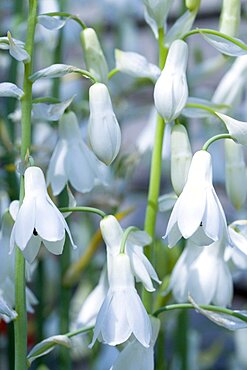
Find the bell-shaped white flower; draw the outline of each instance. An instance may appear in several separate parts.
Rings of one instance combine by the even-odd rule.
[[[232,277],[228,267],[224,259],[226,241],[223,237],[222,240],[217,241],[208,246],[197,248],[194,244],[189,241],[176,264],[173,270],[170,283],[170,287],[177,302],[183,302],[188,301],[189,294],[198,304],[207,304],[212,303],[221,306],[226,306],[231,303],[233,291],[233,286]]]
[[[143,0],[144,6],[144,16],[146,21],[149,25],[154,33],[155,37],[158,38],[158,31],[160,28],[164,28],[166,21],[167,16],[171,6],[172,2],[171,0]]]
[[[243,148],[240,144],[236,144],[233,140],[225,140],[225,181],[227,193],[228,196],[235,208],[240,209],[243,205],[246,199],[247,193],[247,188],[245,184],[247,183],[247,172],[245,163],[244,158]]]
[[[179,116],[187,101],[188,97],[188,89],[186,77],[186,71],[188,59],[188,46],[183,40],[175,40],[171,45],[168,54],[165,66],[160,76],[155,85],[154,92],[154,101],[157,110],[166,122],[170,122]]]
[[[151,239],[146,233],[141,231],[137,231],[130,234],[126,243],[125,250],[126,254],[129,256],[130,260],[131,269],[137,281],[142,282],[146,290],[150,291],[154,291],[155,289],[152,282],[152,279],[159,284],[161,283],[153,267],[145,255],[143,251],[143,246],[150,244]],[[123,231],[119,223],[115,217],[110,215],[101,220],[100,225],[102,236],[106,244],[108,253],[108,271],[112,270],[111,269],[111,256],[117,256],[120,252],[121,241],[123,236]]]
[[[105,183],[105,176],[104,172],[106,168],[102,163],[98,161],[94,154],[83,141],[75,113],[70,111],[70,112],[64,114],[59,122],[59,139],[55,148],[49,164],[47,175],[47,183],[50,184],[54,195],[59,194],[63,189],[68,181],[70,182],[74,189],[81,193],[91,191],[93,187],[101,182]]]
[[[238,32],[241,19],[241,1],[237,0],[223,0],[222,5],[222,7],[220,19],[220,28],[219,30],[220,32],[233,37],[238,36]]]
[[[221,113],[216,112],[216,113],[219,117],[225,124],[227,129],[232,137],[237,143],[247,146],[247,122],[237,120],[231,117]]]
[[[110,96],[107,87],[101,83],[96,83],[89,88],[89,97],[90,113],[88,131],[89,142],[94,152],[98,158],[107,165],[111,164],[116,157],[120,149],[121,141],[121,133],[119,125],[113,110]]]
[[[109,288],[107,276],[106,269],[103,270],[100,277],[99,283],[87,297],[83,303],[79,312],[76,325],[81,328],[82,327],[88,328],[94,326],[95,326],[97,316],[101,306],[107,294],[108,288]]]
[[[75,248],[68,226],[64,218],[50,198],[47,192],[45,180],[42,170],[38,167],[33,166],[26,169],[24,177],[25,196],[19,210],[11,233],[10,246],[10,251],[12,252],[15,246],[19,247],[26,259],[29,263],[33,262],[39,251],[42,242],[51,253],[58,255],[62,253],[65,240],[65,230],[68,234],[72,245]]]
[[[208,245],[215,241],[221,239],[226,232],[227,228],[225,215],[223,209],[214,189],[212,183],[212,169],[211,156],[207,151],[201,150],[194,154],[188,174],[188,178],[183,190],[178,199],[172,211],[164,238],[168,237],[168,242],[170,247],[174,246],[182,236],[186,239],[191,238],[197,245]]]
[[[144,347],[149,347],[151,339],[151,326],[149,317],[135,288],[134,279],[131,269],[129,257],[125,254],[119,254],[116,256],[111,256],[111,268],[108,274],[109,290],[98,314],[94,331],[93,340],[89,347],[93,346],[97,338],[104,343],[114,346],[123,343],[129,339],[132,334]]]
[[[160,327],[160,320],[154,317],[150,317],[152,328],[152,336],[149,348],[143,346],[135,339],[129,341],[124,349],[120,353],[110,370],[154,370],[154,346],[157,339]]]
[[[80,35],[83,49],[84,53],[85,63],[88,70],[96,79],[98,82],[107,83],[108,79],[108,68],[106,60],[100,44],[96,33],[94,29],[90,28],[87,28],[82,31]]]
[[[186,182],[190,165],[192,158],[192,153],[190,144],[186,128],[182,124],[177,124],[172,127],[171,133],[171,180],[173,188],[176,194],[179,195],[182,191]]]

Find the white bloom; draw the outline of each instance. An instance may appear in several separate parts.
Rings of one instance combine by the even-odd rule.
[[[175,124],[172,129],[171,134],[171,180],[173,188],[178,196],[182,191],[186,182],[190,165],[192,158],[192,153],[190,144],[186,128],[180,124]]]
[[[159,76],[161,72],[159,68],[155,64],[149,63],[145,57],[137,53],[133,52],[125,52],[117,49],[115,50],[116,68],[123,72],[134,77],[149,78],[156,81]]]
[[[77,326],[80,327],[86,327],[84,328],[95,326],[96,319],[101,306],[107,294],[108,288],[108,282],[107,278],[106,269],[104,269],[101,274],[100,279],[98,284],[88,296],[83,303],[79,312],[77,320]]]
[[[242,253],[246,256],[247,256],[247,220],[238,220],[231,223],[228,227],[228,231],[230,236],[231,242],[233,245],[235,247]]]
[[[212,102],[219,104],[225,104],[231,106],[236,106],[236,104],[240,99],[243,93],[246,82],[247,60],[247,56],[239,56],[235,61],[227,73],[224,75],[216,89],[212,98]]]
[[[141,281],[146,289],[146,290],[151,291],[155,290],[152,283],[152,279],[158,283],[160,282],[156,273],[153,267],[145,255],[143,251],[143,246],[150,244],[151,239],[146,233],[141,231],[137,231],[130,234],[125,247],[125,253],[129,256],[132,272],[136,278],[137,281]],[[110,215],[101,220],[100,225],[102,236],[107,246],[108,258],[108,271],[112,270],[111,269],[111,257],[117,256],[120,252],[120,248],[121,242],[123,235],[123,231],[120,225],[115,217]]]
[[[28,262],[33,262],[39,251],[41,243],[42,241],[47,249],[51,252],[57,255],[62,253],[65,240],[65,230],[68,234],[72,245],[75,248],[68,226],[62,215],[51,200],[46,189],[46,185],[43,173],[40,168],[34,166],[26,169],[24,177],[25,196],[19,210],[11,233],[10,246],[10,251],[12,252],[16,244],[21,250]]]
[[[76,190],[83,193],[91,190],[97,184],[104,181],[105,174],[101,171],[105,170],[104,165],[99,162],[92,151],[87,146],[82,139],[76,115],[71,111],[64,114],[59,122],[59,139],[56,146],[50,161],[47,174],[47,183],[51,185],[54,196],[58,194],[63,190],[68,180]]]
[[[80,35],[84,54],[85,63],[88,70],[98,81],[106,84],[108,80],[108,66],[96,33],[94,29],[90,28],[87,28],[82,31]]]
[[[212,303],[221,306],[228,306],[231,302],[233,291],[233,284],[231,275],[227,265],[224,259],[224,254],[226,243],[225,237],[223,239],[213,243],[209,246],[198,248],[192,243],[188,242],[182,254],[176,264],[172,273],[170,284],[175,299],[179,302],[187,302],[189,294],[198,304],[207,304]]]
[[[159,78],[156,83],[154,90],[154,100],[156,108],[165,121],[170,122],[179,116],[187,101],[188,97],[188,89],[186,77],[186,70],[188,59],[188,46],[183,40],[175,40],[171,45],[168,54],[165,66]]]
[[[126,346],[121,352],[114,363],[110,370],[154,370],[154,346],[157,339],[160,327],[160,320],[154,317],[150,317],[152,328],[152,336],[150,346],[146,348],[140,344],[137,340],[130,341]]]
[[[222,238],[227,228],[226,219],[220,202],[216,194],[212,184],[212,169],[211,156],[207,151],[201,150],[194,154],[188,174],[188,178],[183,190],[174,207],[170,217],[164,238],[168,236],[168,242],[170,247],[174,246],[182,236],[186,239],[192,238],[195,243],[199,245],[207,245]]]
[[[111,271],[108,270],[109,291],[100,309],[96,322],[93,339],[90,347],[93,346],[97,338],[104,343],[115,346],[124,342],[133,334],[140,343],[145,347],[149,347],[151,338],[151,326],[149,317],[135,288],[134,281],[134,277],[132,274],[129,257],[125,254],[118,254],[117,256],[111,257]]]
[[[101,83],[96,83],[89,88],[89,97],[90,113],[88,131],[89,141],[92,148],[97,157],[103,162],[108,165],[111,164],[116,157],[120,149],[121,141],[121,133],[119,125],[115,115],[113,111],[110,96],[107,87]]]
[[[225,124],[227,129],[232,137],[237,143],[247,146],[247,122],[237,120],[224,114],[216,112],[216,113],[219,117]]]
[[[227,193],[228,196],[235,208],[240,209],[244,204],[246,199],[247,193],[247,189],[246,185],[247,181],[247,174],[246,165],[245,165],[243,148],[240,144],[236,144],[233,140],[225,140],[225,181]]]
[[[171,0],[143,0],[144,6],[144,16],[146,21],[149,25],[154,33],[155,37],[158,38],[158,29],[160,28],[164,28],[166,21],[167,16],[171,6],[172,2]]]

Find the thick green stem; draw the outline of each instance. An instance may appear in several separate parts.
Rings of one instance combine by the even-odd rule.
[[[37,12],[37,0],[29,0],[29,11],[26,42],[25,47],[30,56],[30,62],[25,64],[24,69],[24,76],[23,87],[24,95],[21,102],[22,117],[21,124],[21,158],[24,162],[26,154],[30,151],[31,141],[31,120],[32,98],[32,84],[28,79],[32,72],[32,62],[34,38]],[[27,367],[26,359],[27,349],[27,319],[26,308],[25,285],[25,260],[19,248],[16,248],[15,282],[16,306],[16,310],[18,314],[18,317],[15,321],[15,370],[25,370]],[[22,175],[20,189],[20,202],[22,202],[24,195],[24,180]]]
[[[165,123],[163,119],[158,114],[155,136],[154,144],[151,163],[150,177],[148,197],[145,220],[145,224],[144,229],[151,237],[154,241],[155,234],[155,230],[156,220],[158,208],[158,198],[160,189],[160,185],[162,162],[162,152]],[[163,29],[159,29],[159,37],[158,41],[159,47],[159,64],[161,69],[163,69],[165,62],[167,54],[167,50],[164,46],[164,33]],[[142,297],[144,304],[149,313],[152,309],[152,295],[143,289]],[[145,253],[147,257],[151,260],[152,250],[150,245],[145,248]]]

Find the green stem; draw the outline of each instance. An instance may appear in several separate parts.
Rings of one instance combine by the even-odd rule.
[[[102,211],[99,209],[91,207],[62,207],[58,209],[63,213],[70,212],[86,212],[93,213],[97,214],[103,218],[107,215]]]
[[[228,35],[215,30],[209,29],[194,29],[184,35],[182,39],[184,40],[190,36],[196,34],[201,34],[205,33],[206,34],[210,34],[221,37],[226,40],[230,41],[244,50],[247,50],[247,45],[242,42],[239,40]]]
[[[108,74],[108,79],[110,80],[113,76],[119,72],[121,71],[117,68],[115,68],[111,70]]]
[[[77,22],[82,28],[82,29],[86,29],[87,27],[85,23],[81,21],[78,17],[69,13],[63,12],[51,12],[49,13],[45,13],[40,15],[55,16],[59,16],[68,18],[73,20]]]
[[[120,250],[120,253],[125,253],[125,246],[128,238],[130,234],[131,233],[138,230],[138,228],[133,226],[128,227],[124,232],[121,240]]]
[[[37,0],[29,0],[29,10],[26,41],[25,48],[30,56],[30,61],[24,65],[24,76],[23,87],[24,95],[21,101],[21,109],[22,113],[21,126],[21,158],[24,162],[27,153],[30,151],[31,141],[31,120],[32,98],[32,84],[28,79],[32,72],[32,66],[33,50],[35,29],[36,25],[37,9]],[[16,248],[15,267],[15,284],[16,306],[15,308],[18,314],[18,317],[15,321],[15,370],[25,370],[27,367],[26,359],[27,349],[27,317],[26,310],[25,281],[25,260],[19,248]],[[20,204],[23,200],[24,196],[24,179],[22,175],[21,179],[20,192]]]
[[[69,338],[85,333],[93,330],[94,328],[95,327],[91,327],[87,328],[82,328],[75,331],[66,333],[65,335]]]
[[[233,140],[232,136],[229,134],[218,134],[220,135],[216,135],[211,138],[207,141],[205,143],[202,148],[202,150],[203,150],[207,151],[209,146],[214,142],[219,140],[226,139],[231,139]]]
[[[146,211],[145,222],[144,230],[151,236],[152,240],[154,240],[155,234],[155,230],[156,220],[158,208],[158,198],[160,189],[160,185],[162,162],[162,152],[165,123],[162,117],[158,115],[157,118],[155,137],[151,163],[150,178],[148,196]],[[167,54],[167,50],[164,46],[164,31],[162,27],[159,31],[158,46],[159,44],[159,65],[161,69],[163,69],[165,62]],[[142,295],[142,299],[146,308],[149,312],[151,311],[152,301],[152,295],[143,289]],[[152,250],[150,245],[145,248],[145,254],[149,260],[152,260]]]
[[[200,308],[206,310],[219,313],[227,314],[242,320],[242,321],[247,322],[247,316],[243,315],[240,313],[233,311],[233,310],[222,307],[210,305],[198,305]],[[183,303],[181,304],[173,304],[161,307],[153,313],[153,316],[158,317],[161,313],[165,312],[180,309],[196,309],[195,306],[189,303]]]

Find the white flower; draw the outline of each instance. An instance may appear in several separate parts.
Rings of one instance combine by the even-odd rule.
[[[247,189],[246,185],[247,181],[247,174],[246,165],[245,165],[243,148],[240,144],[236,144],[233,140],[225,140],[225,182],[226,186],[227,194],[231,202],[235,208],[240,209],[244,204],[246,199],[247,193]]]
[[[232,137],[237,143],[247,146],[247,122],[237,120],[224,114],[216,112],[216,113],[219,117],[225,124],[227,129]]]
[[[212,184],[212,169],[211,156],[207,151],[201,150],[194,154],[189,171],[188,178],[183,190],[176,203],[171,214],[167,227],[166,234],[163,238],[168,237],[169,246],[172,247],[179,241],[182,236],[186,239],[192,238],[195,243],[199,245],[207,245],[222,238],[227,228],[226,219],[220,202],[216,194]]]
[[[88,70],[98,81],[106,84],[108,80],[108,66],[96,33],[94,29],[90,28],[87,28],[82,31],[80,35],[84,54],[85,63]]]
[[[26,169],[24,177],[25,196],[19,210],[11,233],[10,246],[11,253],[16,245],[20,248],[26,259],[29,263],[33,262],[39,251],[41,243],[42,242],[49,251],[57,255],[62,253],[65,240],[65,230],[68,234],[72,245],[75,248],[68,226],[62,215],[51,200],[46,189],[46,185],[43,173],[40,168],[34,166]]]
[[[63,190],[68,180],[76,190],[83,193],[91,190],[97,184],[105,181],[105,175],[103,171],[107,168],[103,164],[99,162],[92,151],[87,146],[82,139],[76,115],[71,111],[64,114],[59,122],[59,139],[56,146],[50,161],[47,174],[47,183],[51,185],[54,196],[58,194]]]
[[[115,50],[116,68],[123,72],[134,77],[145,78],[149,78],[156,81],[159,76],[161,72],[159,68],[155,64],[149,63],[145,57],[137,53],[133,52],[125,52],[118,49]]]
[[[154,33],[155,37],[158,38],[158,32],[159,28],[164,28],[166,21],[167,16],[171,6],[172,2],[171,0],[143,0],[144,6],[144,16],[146,21],[149,25]]]
[[[146,290],[150,291],[154,291],[155,289],[153,286],[152,279],[160,284],[160,281],[153,267],[145,255],[143,251],[143,246],[150,244],[151,239],[146,233],[141,231],[137,231],[130,234],[126,243],[125,249],[125,253],[129,256],[132,272],[136,278],[136,280],[142,282]],[[104,219],[100,221],[100,225],[102,236],[107,246],[108,258],[108,271],[112,270],[111,269],[111,257],[117,256],[120,252],[121,241],[123,236],[123,231],[120,225],[115,217],[111,215],[104,217]]]
[[[175,40],[171,45],[168,54],[165,66],[159,78],[156,83],[154,90],[154,101],[157,110],[166,122],[170,122],[179,116],[187,101],[188,97],[188,89],[186,77],[186,70],[188,59],[188,46],[183,40]]]
[[[230,237],[231,242],[233,246],[246,256],[247,256],[247,220],[236,220],[228,226],[228,230]]]
[[[171,134],[171,180],[173,188],[176,194],[179,195],[182,191],[186,182],[190,165],[192,158],[192,153],[190,144],[186,128],[180,124],[175,124],[172,129]]]
[[[93,339],[89,347],[93,346],[97,338],[104,343],[114,346],[125,342],[133,334],[140,343],[145,347],[149,347],[151,338],[151,326],[149,317],[135,288],[134,281],[134,277],[132,274],[129,257],[125,254],[118,254],[117,256],[111,257],[111,268],[108,272],[109,290],[97,316]]]
[[[152,328],[152,336],[149,348],[143,346],[135,339],[129,342],[119,355],[110,370],[154,370],[154,346],[157,339],[160,327],[160,320],[154,317],[150,317]]]
[[[89,92],[90,117],[89,118],[88,135],[90,144],[94,152],[99,159],[107,165],[111,164],[116,157],[120,149],[121,141],[121,133],[119,125],[115,115],[113,111],[110,96],[107,87],[101,83],[96,83],[90,87]]]
[[[103,269],[103,270],[101,274],[100,279],[98,284],[88,296],[83,303],[79,312],[77,320],[77,327],[86,327],[84,328],[95,326],[96,319],[101,306],[107,294],[108,288],[109,287],[107,277],[106,269]]]
[[[209,246],[198,248],[192,243],[188,242],[182,254],[176,264],[172,273],[170,284],[170,287],[177,302],[187,302],[189,294],[198,304],[207,304],[212,303],[221,306],[226,306],[231,303],[233,291],[233,284],[231,275],[228,267],[224,259],[224,255],[226,243],[225,237],[223,239],[213,243]]]

